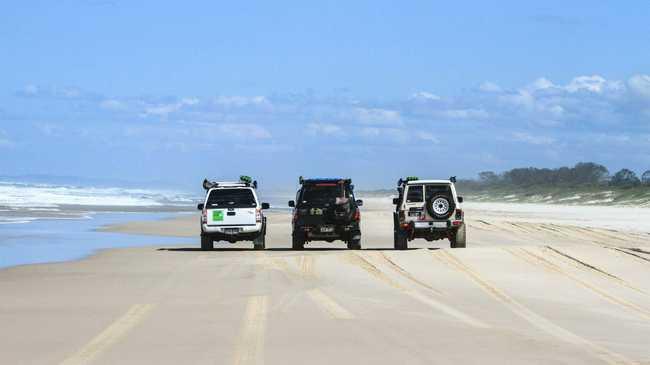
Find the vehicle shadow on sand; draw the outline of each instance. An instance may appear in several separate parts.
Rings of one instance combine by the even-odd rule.
[[[298,252],[321,251],[396,251],[400,251],[390,247],[382,248],[363,248],[360,250],[352,250],[345,248],[306,248],[302,250],[295,250],[291,248],[268,248],[262,251],[258,251],[256,252],[270,251],[293,251]],[[156,251],[181,252],[207,252],[205,253],[213,252],[236,251],[248,251],[255,252],[257,251],[251,248],[215,248],[212,250],[208,250],[204,251],[200,248],[196,247],[181,247],[175,248],[157,248]],[[426,247],[426,249],[433,250],[439,250],[441,247]],[[409,248],[403,251],[417,250],[423,248]]]

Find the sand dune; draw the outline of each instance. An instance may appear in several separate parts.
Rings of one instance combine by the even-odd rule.
[[[270,213],[266,252],[251,251],[248,244],[222,244],[213,252],[201,252],[196,246],[159,246],[105,251],[84,260],[66,263],[16,267],[0,271],[0,363],[105,363],[330,364],[335,363],[402,364],[461,363],[500,364],[505,363],[628,364],[650,362],[650,237],[644,229],[630,230],[625,223],[601,224],[601,212],[567,214],[563,219],[543,211],[467,206],[469,248],[449,250],[447,241],[413,243],[414,250],[392,251],[392,215],[388,200],[370,200],[362,215],[363,251],[347,251],[342,244],[313,243],[303,252],[291,251],[289,214]],[[198,217],[191,215],[163,222],[137,222],[106,228],[111,231],[189,237],[198,235]],[[635,217],[616,217],[626,223]]]

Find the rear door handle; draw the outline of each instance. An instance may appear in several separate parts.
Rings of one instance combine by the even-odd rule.
[[[228,217],[229,216],[233,216],[236,215],[236,212],[227,212]]]

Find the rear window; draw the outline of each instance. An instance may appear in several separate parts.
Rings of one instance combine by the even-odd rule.
[[[217,189],[211,191],[208,197],[206,207],[209,208],[244,208],[257,207],[254,195],[251,189]]]
[[[408,187],[407,198],[406,197],[407,202],[411,203],[414,202],[423,202],[423,186],[421,185],[413,185]]]
[[[303,186],[300,200],[301,204],[321,204],[330,203],[336,200],[336,198],[349,198],[350,194],[349,190],[345,185],[339,184],[315,184],[311,185],[307,185]]]
[[[439,195],[445,195],[451,197],[452,195],[451,189],[450,185],[442,184],[444,185],[426,185],[425,190],[425,199],[429,199]]]

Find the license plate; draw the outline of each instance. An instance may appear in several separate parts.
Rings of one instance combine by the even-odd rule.
[[[330,233],[334,231],[334,227],[328,226],[323,226],[325,227],[321,227],[320,230],[323,233]]]
[[[447,228],[447,222],[430,222],[425,221],[423,222],[415,222],[415,227],[419,229],[434,228]]]
[[[225,228],[224,230],[224,234],[231,234],[229,235],[237,234],[239,233],[239,229],[237,228]]]
[[[321,215],[323,214],[323,210],[319,208],[313,208],[310,210],[310,214],[313,215]]]

